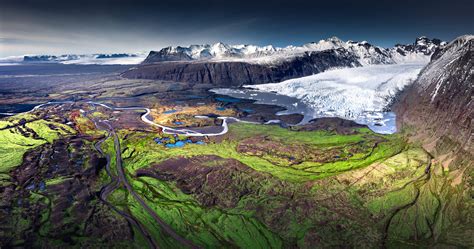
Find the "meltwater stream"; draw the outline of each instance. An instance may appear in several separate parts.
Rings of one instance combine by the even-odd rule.
[[[299,113],[305,115],[303,123],[315,118],[326,117],[338,117],[351,120],[366,125],[374,132],[388,134],[396,132],[395,113],[385,111],[399,91],[414,81],[417,77],[421,69],[425,66],[425,62],[409,63],[365,66],[361,67],[336,69],[309,76],[287,80],[283,82],[244,86],[244,89],[214,89],[213,92],[233,97],[258,100],[258,103],[278,105],[288,109],[280,114]]]
[[[218,88],[210,90],[218,94],[225,95],[236,98],[255,100],[257,104],[267,104],[281,106],[287,109],[276,114],[279,115],[292,114],[296,113],[304,115],[304,117],[300,124],[304,124],[315,118],[328,117],[335,117],[348,118],[339,116],[336,111],[329,110],[327,111],[319,111],[314,109],[295,97],[291,97],[272,92],[267,92],[249,89],[237,89]],[[352,120],[360,124],[366,125],[374,132],[382,134],[392,134],[396,132],[396,115],[392,112],[364,112],[356,118]]]

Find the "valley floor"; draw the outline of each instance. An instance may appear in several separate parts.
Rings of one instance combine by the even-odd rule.
[[[0,240],[2,247],[87,247],[232,248],[332,248],[336,247],[369,248],[472,247],[472,205],[457,179],[418,145],[410,143],[400,134],[388,135],[377,134],[362,126],[336,119],[328,119],[315,123],[287,128],[279,126],[232,122],[226,135],[213,137],[194,137],[166,134],[162,130],[142,122],[140,118],[143,112],[135,110],[113,110],[100,106],[77,102],[45,107],[30,113],[5,118],[0,121],[1,201]],[[195,122],[219,123],[216,117],[205,120],[180,115],[180,110],[165,113],[155,107],[154,119],[174,123],[176,118],[190,126]],[[162,119],[166,114],[174,118]]]
[[[405,130],[395,134],[379,134],[351,121],[335,118],[324,118],[299,126],[305,116],[299,114],[275,115],[285,108],[207,92],[205,86],[159,81],[123,79],[115,73],[124,68],[90,66],[98,72],[86,74],[92,68],[67,65],[55,68],[45,65],[31,75],[16,67],[8,68],[10,76],[0,79],[0,112],[22,112],[49,101],[66,101],[61,104],[47,105],[29,112],[0,118],[0,248],[308,248],[473,248],[474,208],[470,178],[472,171],[471,161],[452,162],[449,167],[443,157],[432,157],[420,144],[410,140]],[[201,134],[223,134],[219,136],[190,136],[191,132],[183,134],[184,129]],[[114,109],[88,102],[92,100],[119,108]],[[229,118],[226,127],[222,116],[237,117],[242,123]],[[447,151],[450,143],[445,141]]]

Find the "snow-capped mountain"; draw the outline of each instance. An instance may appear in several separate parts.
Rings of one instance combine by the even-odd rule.
[[[283,80],[315,74],[334,68],[343,67],[357,67],[361,66],[357,58],[351,53],[343,49],[333,49],[321,51],[306,52],[297,56],[285,57],[266,56],[253,59],[244,59],[240,58],[228,59],[217,59],[217,56],[210,59],[192,59],[187,55],[182,53],[169,56],[159,55],[158,62],[150,63],[150,55],[146,62],[128,70],[122,74],[123,77],[141,79],[152,79],[199,84],[203,83],[218,86],[240,86],[246,84],[254,84],[272,82],[279,82]]]
[[[166,61],[186,61],[199,60],[228,61],[243,61],[251,63],[278,63],[285,60],[290,60],[295,57],[303,56],[308,53],[320,51],[343,49],[353,54],[361,65],[386,64],[391,64],[403,62],[428,62],[430,57],[439,46],[443,46],[445,44],[436,38],[432,40],[425,37],[420,37],[416,39],[415,43],[407,45],[402,45],[398,44],[392,48],[384,48],[370,44],[366,41],[359,42],[351,41],[343,41],[336,37],[332,37],[327,39],[298,46],[290,46],[283,48],[274,47],[270,45],[261,47],[253,45],[230,45],[222,43],[218,43],[211,45],[192,45],[188,47],[168,47],[164,48],[159,51],[151,51],[144,63],[152,63]]]
[[[0,58],[0,65],[22,64],[35,63],[50,63],[73,64],[88,64],[111,65],[120,64],[124,65],[131,64],[138,64],[142,62],[146,57],[146,53],[113,53],[111,54],[82,54],[80,55],[76,54],[54,55],[33,55],[17,56],[2,58]]]
[[[146,60],[145,63],[151,63],[161,61],[179,61],[202,60],[207,60],[214,59],[218,60],[241,59],[248,59],[266,56],[275,54],[278,51],[282,51],[282,48],[276,48],[270,45],[262,47],[251,45],[230,45],[222,43],[218,43],[211,45],[192,45],[188,47],[180,47],[182,46],[172,47],[172,46],[164,48],[159,51],[151,51]]]
[[[373,45],[367,42],[343,41],[336,37],[331,38],[298,46],[289,46],[281,48],[271,46],[237,45],[230,45],[222,43],[218,43],[211,45],[192,45],[188,47],[170,47],[164,48],[159,51],[151,51],[142,64],[123,73],[123,77],[165,80],[171,81],[193,83],[204,83],[219,86],[240,86],[247,84],[273,83],[295,78],[317,74],[331,69],[353,67],[359,67],[371,65],[407,63],[427,64],[432,54],[446,44],[439,40],[420,37],[413,44],[405,45],[397,45],[392,48],[384,48]]]
[[[316,43],[311,43],[303,45],[303,46],[297,50],[320,51],[331,49],[337,49],[341,48],[346,50],[355,55],[361,65],[382,64],[391,64],[395,62],[391,59],[389,51],[385,49],[371,44],[366,41],[359,42],[349,41],[351,40],[345,42],[336,37],[333,37],[328,39],[320,41]]]
[[[430,39],[426,37],[422,36],[422,37],[417,38],[414,44],[405,45],[397,44],[393,48],[389,49],[390,51],[390,57],[393,59],[394,63],[402,63],[411,62],[415,61],[428,63],[430,59],[431,55],[432,55],[439,49],[443,48],[447,43],[438,39]]]
[[[453,72],[460,71],[460,76],[473,74],[473,68],[470,68],[465,65],[459,65],[461,68],[452,68],[452,70],[445,70],[448,66],[452,67],[455,61],[460,59],[464,56],[466,61],[463,64],[473,63],[474,41],[474,35],[466,35],[458,38],[450,43],[441,50],[434,54],[432,62],[424,69],[423,73],[418,80],[419,85],[421,89],[430,93],[432,102],[436,100],[438,94],[445,94],[454,82],[448,79],[453,76]],[[474,88],[474,82],[470,81],[467,81],[465,86],[471,90]]]

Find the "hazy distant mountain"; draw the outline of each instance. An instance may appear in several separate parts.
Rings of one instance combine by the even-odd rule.
[[[73,64],[93,64],[106,65],[121,64],[125,65],[130,64],[139,64],[145,59],[146,55],[145,53],[120,53],[104,54],[76,54],[54,55],[35,55],[15,56],[4,58],[0,58],[0,65],[20,64],[39,63],[50,63]]]
[[[122,53],[115,53],[111,54],[96,54],[76,55],[72,54],[56,56],[52,55],[23,56],[23,62],[51,62],[67,64],[137,64],[143,61],[144,54],[134,53],[136,54]]]

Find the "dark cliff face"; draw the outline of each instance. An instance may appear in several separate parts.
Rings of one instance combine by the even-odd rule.
[[[473,100],[474,92],[474,36],[463,36],[453,41],[442,50],[434,54],[431,61],[421,73],[417,81],[402,93],[400,102],[395,107],[399,127],[411,130],[415,138],[421,141],[432,153],[440,155],[447,153],[460,151],[463,158],[470,158],[474,154],[473,137],[474,104]]]
[[[192,83],[190,84],[207,83],[217,86],[240,86],[246,84],[256,84],[274,82],[279,82],[288,79],[316,74],[334,67],[348,67],[361,66],[356,57],[352,54],[343,49],[331,50],[313,52],[308,52],[300,56],[289,59],[273,64],[256,64],[240,61],[181,61],[161,61],[151,64],[143,64],[125,72],[121,75],[126,78],[153,79]],[[158,55],[153,55],[153,57],[161,57]]]

